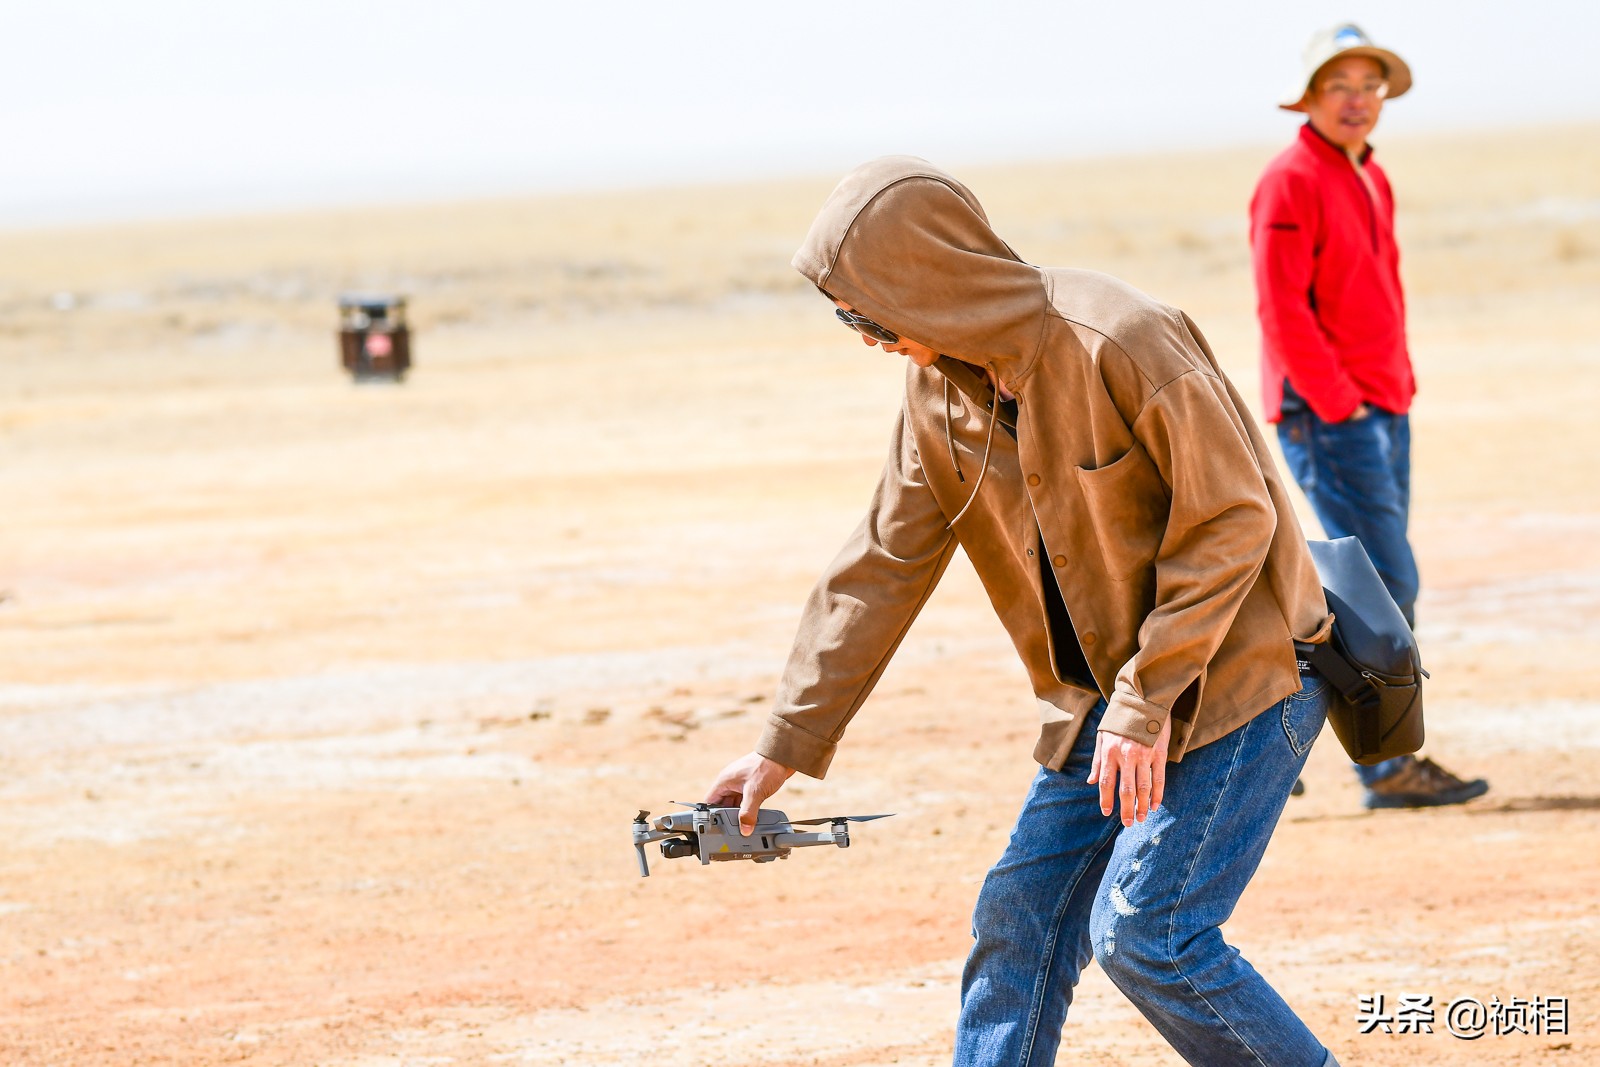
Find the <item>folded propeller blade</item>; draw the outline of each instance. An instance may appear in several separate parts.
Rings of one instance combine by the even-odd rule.
[[[843,821],[848,822],[866,822],[892,816],[893,813],[862,816],[844,816],[828,817],[805,820],[791,820],[791,825],[816,825]]]

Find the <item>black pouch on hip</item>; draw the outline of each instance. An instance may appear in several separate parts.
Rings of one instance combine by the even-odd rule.
[[[1428,676],[1422,666],[1416,638],[1357,537],[1307,542],[1335,620],[1329,640],[1320,644],[1295,643],[1297,652],[1338,691],[1330,703],[1328,719],[1345,750],[1355,763],[1369,765],[1417,751],[1423,745],[1422,679]]]

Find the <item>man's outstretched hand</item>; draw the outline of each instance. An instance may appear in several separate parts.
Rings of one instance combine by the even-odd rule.
[[[1102,815],[1112,815],[1114,800],[1119,804],[1122,823],[1126,826],[1145,819],[1149,812],[1159,807],[1163,799],[1171,725],[1170,716],[1152,746],[1106,731],[1099,731],[1088,784],[1099,784]]]
[[[795,771],[754,751],[726,765],[703,801],[720,807],[739,806],[739,820],[741,833],[748,837],[754,831],[761,805],[779,789]]]

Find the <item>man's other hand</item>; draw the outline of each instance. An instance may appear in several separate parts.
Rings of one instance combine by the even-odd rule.
[[[795,771],[755,752],[751,752],[727,765],[720,773],[713,786],[704,798],[704,802],[719,807],[738,806],[740,810],[739,820],[741,833],[747,837],[754,831],[761,805],[779,789]]]
[[[1144,820],[1151,811],[1159,807],[1163,798],[1171,724],[1170,716],[1152,746],[1103,730],[1097,733],[1095,753],[1087,783],[1099,785],[1102,815],[1112,815],[1114,801],[1119,801],[1121,818],[1125,827]]]

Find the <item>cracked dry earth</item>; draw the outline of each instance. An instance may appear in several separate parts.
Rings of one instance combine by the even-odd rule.
[[[133,1065],[931,1065],[947,1061],[970,906],[1031,776],[1032,707],[1019,669],[969,570],[958,560],[848,737],[827,781],[798,780],[779,796],[791,815],[893,810],[842,851],[816,849],[761,867],[662,860],[640,880],[626,833],[634,810],[694,799],[758,731],[803,595],[866,501],[893,414],[900,369],[847,338],[782,265],[830,181],[0,237],[0,841],[0,1064]],[[1431,755],[1494,784],[1489,796],[1455,811],[1368,813],[1330,735],[1322,738],[1261,870],[1226,931],[1346,1064],[1600,1064],[1600,691],[1593,652],[1600,635],[1600,494],[1591,465],[1600,441],[1600,223],[1594,131],[1510,135],[1516,151],[1487,152],[1480,140],[1396,146],[1418,373],[1416,538],[1424,567]],[[1191,311],[1241,383],[1253,382],[1251,296],[1238,211],[1266,151],[978,171],[968,178],[1025,256],[1105,267]],[[338,376],[324,285],[407,286],[416,309],[418,370],[402,388],[353,387]],[[1094,969],[1069,1022],[1059,1063],[1169,1065],[1179,1061]],[[1568,997],[1570,1034],[1449,1035],[1441,1006],[1461,997]],[[1442,1010],[1434,1034],[1360,1034],[1356,1002],[1365,994],[1430,994]],[[517,263],[572,263],[554,297],[518,302]],[[51,306],[56,289],[78,294],[70,313]]]

